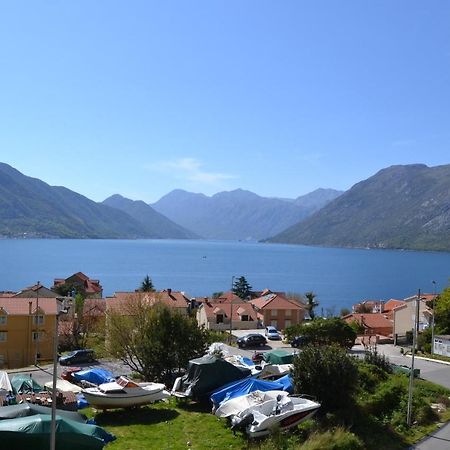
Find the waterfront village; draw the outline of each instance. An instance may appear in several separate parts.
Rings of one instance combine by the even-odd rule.
[[[97,429],[73,432],[96,437],[85,448],[101,448],[107,444],[113,448],[281,448],[274,431],[291,431],[282,448],[328,448],[338,435],[354,444],[335,448],[402,448],[426,434],[440,421],[448,419],[449,392],[443,387],[430,384],[414,397],[416,411],[409,407],[404,418],[399,417],[405,408],[409,380],[420,374],[405,363],[392,365],[380,350],[385,344],[395,359],[415,349],[419,336],[432,329],[432,340],[428,353],[450,357],[450,336],[434,333],[434,303],[438,295],[427,293],[402,299],[363,299],[338,316],[317,317],[315,311],[320,303],[313,292],[302,295],[269,290],[252,291],[244,276],[236,280],[232,291],[212,293],[210,297],[192,298],[185,292],[168,289],[156,291],[149,276],[134,290],[104,297],[101,282],[80,272],[55,280],[51,288],[38,283],[16,292],[0,291],[0,403],[0,419],[13,420],[34,414],[45,416],[45,409],[56,408],[64,421],[66,411],[79,416],[66,418],[87,427],[76,410],[90,406],[86,411],[97,420]],[[342,411],[357,408],[377,423],[354,425],[354,418],[338,418]],[[244,432],[235,437],[227,428],[205,418],[218,416],[231,420],[232,429]],[[213,427],[219,438],[197,439],[202,432],[201,422]],[[326,368],[314,365],[327,358],[320,351],[321,345],[340,344],[332,348]],[[385,437],[370,443],[372,427],[389,431]],[[164,424],[170,423],[170,413],[182,424],[173,435]],[[146,431],[134,430],[142,437],[130,437],[127,428],[148,425]],[[244,439],[267,436],[264,446]],[[134,416],[128,427],[119,425],[127,422],[121,408]],[[318,446],[302,447],[315,439],[326,439]],[[313,394],[313,401],[289,394]],[[165,332],[171,341],[159,349]],[[186,401],[207,405],[200,407],[186,407]],[[326,385],[318,388],[317,377]],[[149,350],[143,336],[149,335]],[[315,371],[308,380],[306,373]],[[410,428],[412,415],[415,427]]]

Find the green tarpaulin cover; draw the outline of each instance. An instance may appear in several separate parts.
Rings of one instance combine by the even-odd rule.
[[[50,439],[51,419],[50,415],[39,414],[32,416],[0,421],[0,440],[2,448],[9,449],[16,449],[39,450],[49,448]],[[57,416],[56,419],[56,448],[60,450],[93,450],[102,449],[106,441],[111,441],[111,436],[107,432],[98,426],[79,423],[74,421]]]
[[[263,358],[267,363],[274,364],[291,364],[293,361],[294,355],[286,351],[281,349],[277,349],[269,352],[264,353]]]
[[[39,414],[51,414],[51,408],[43,406],[33,404],[25,402],[21,404],[8,406],[0,407],[0,420],[14,419],[15,418],[31,416]],[[86,416],[83,415],[76,412],[66,411],[58,409],[57,408],[56,412],[59,416],[82,423],[86,423]]]
[[[44,390],[42,386],[37,383],[33,378],[28,375],[23,375],[15,375],[11,378],[11,382],[13,389],[14,394],[25,393],[40,392]]]
[[[200,398],[210,394],[214,390],[226,384],[236,380],[244,378],[251,375],[251,369],[240,368],[222,359],[209,355],[203,357],[191,360],[189,363],[188,373],[183,378],[183,387],[186,394],[190,395],[194,398]]]

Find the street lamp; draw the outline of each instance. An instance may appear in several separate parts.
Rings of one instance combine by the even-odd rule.
[[[60,298],[56,298],[57,304],[57,311],[55,319],[55,333],[54,338],[53,361],[53,368],[52,391],[51,420],[50,450],[55,450],[56,444],[56,386],[57,378],[58,344],[58,338],[59,318],[60,316],[68,313],[69,307],[63,308],[62,302],[64,299]]]

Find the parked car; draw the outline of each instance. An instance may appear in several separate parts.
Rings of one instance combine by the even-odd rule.
[[[305,336],[299,335],[301,336],[295,336],[290,342],[291,347],[298,348],[308,344],[308,338]]]
[[[83,363],[93,362],[95,359],[94,351],[89,349],[81,349],[79,350],[75,350],[71,352],[66,355],[59,358],[60,365],[69,365]]]
[[[266,338],[262,335],[257,333],[252,333],[241,337],[237,339],[237,343],[240,349],[241,348],[252,347],[265,345],[267,342]]]
[[[280,334],[277,329],[273,326],[267,326],[265,329],[265,336],[270,340],[281,340],[282,338]]]

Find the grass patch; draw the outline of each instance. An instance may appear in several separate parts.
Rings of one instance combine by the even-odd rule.
[[[116,410],[94,414],[92,410],[87,410],[87,415],[95,417],[97,424],[103,427],[108,431],[116,435],[117,440],[105,447],[110,450],[186,449],[199,450],[220,449],[239,450],[248,448],[246,439],[239,435],[234,436],[229,428],[225,426],[225,422],[218,419],[210,413],[209,409],[194,403],[178,404],[173,398],[169,401],[130,410]]]

